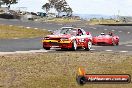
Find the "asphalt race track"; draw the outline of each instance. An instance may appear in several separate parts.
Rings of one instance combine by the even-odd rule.
[[[28,21],[11,20],[8,20],[0,19],[0,24],[14,25],[19,26],[23,26],[29,28],[29,27],[37,29],[38,28],[51,30],[55,30],[63,26],[64,25],[74,25],[78,27],[80,27],[86,30],[91,32],[93,36],[99,35],[102,32],[109,33],[107,32],[112,32],[120,37],[120,42],[119,46],[93,46],[91,51],[98,52],[104,51],[109,52],[115,52],[128,53],[132,54],[132,26],[111,26],[95,25],[86,25],[86,23],[85,21],[81,22],[78,22],[70,24],[65,24],[49,23],[43,22],[43,23]],[[24,52],[28,52],[26,51],[33,52],[48,52],[53,51],[60,52],[57,50],[53,49],[49,51],[44,50],[42,47],[41,38],[30,38],[26,39],[0,39],[0,53],[13,52],[17,52],[19,53],[23,51]]]

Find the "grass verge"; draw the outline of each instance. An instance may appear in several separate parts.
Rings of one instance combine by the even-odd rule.
[[[80,66],[85,68],[88,74],[128,74],[132,75],[132,55],[123,55],[119,53],[105,53],[101,52],[97,53],[89,52],[82,52],[78,51],[80,52],[62,52],[46,53],[26,54],[20,54],[12,55],[0,56],[0,87],[7,88],[80,88],[75,79],[77,71]],[[82,86],[81,87],[82,88],[131,88],[132,84],[132,83],[128,84],[89,84]]]
[[[47,22],[51,22],[60,23],[70,23],[79,21],[81,20],[69,18],[50,18],[52,19],[47,19]]]
[[[14,26],[4,25],[0,25],[0,39],[6,39],[21,38],[28,38],[37,37],[41,37],[46,35],[50,33],[49,32],[45,30],[37,29],[30,28],[20,27]]]
[[[91,26],[92,25],[105,24],[119,24],[123,23],[123,22],[111,19],[92,19],[88,22]]]

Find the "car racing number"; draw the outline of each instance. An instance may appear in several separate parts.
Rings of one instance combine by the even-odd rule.
[[[77,38],[78,42],[84,42],[85,40],[85,38],[84,37],[78,36]]]
[[[79,42],[84,42],[84,38],[80,38],[82,39],[79,39]]]

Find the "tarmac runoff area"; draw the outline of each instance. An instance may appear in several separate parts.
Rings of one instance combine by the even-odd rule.
[[[78,23],[72,23],[72,25],[81,26],[86,31],[90,31],[94,37],[95,36],[99,35],[102,32],[109,33],[107,32],[112,32],[120,37],[120,45],[118,46],[93,46],[91,50],[91,51],[96,52],[100,51],[111,52],[129,53],[131,53],[132,51],[132,31],[131,26],[112,26],[96,25],[84,25],[83,21]],[[56,49],[52,48],[52,49],[48,51],[43,49],[42,47],[42,43],[40,42],[42,38],[38,38],[22,39],[14,38],[16,39],[9,39],[1,40],[0,38],[0,55],[7,54],[11,54],[26,53],[30,53],[47,52],[59,52]],[[7,24],[11,26],[16,25],[20,27],[32,28],[36,29],[36,30],[40,28],[43,29],[53,30],[56,29],[61,28],[63,25],[64,24],[50,23],[27,22],[7,20],[2,20],[1,22],[0,20],[0,24]],[[84,50],[80,50],[78,51],[82,51]],[[89,52],[88,50],[87,52]]]

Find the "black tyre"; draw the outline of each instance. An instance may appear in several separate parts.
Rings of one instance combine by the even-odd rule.
[[[116,44],[114,40],[112,42],[113,47],[114,46],[116,45]]]
[[[67,51],[69,49],[65,48],[61,48],[62,51]]]
[[[117,42],[116,45],[117,47],[119,44],[119,42]]]
[[[44,47],[45,50],[50,50],[50,47]]]
[[[93,42],[89,41],[87,43],[87,47],[86,45],[85,50],[89,51],[90,49],[91,51],[92,43]]]
[[[77,49],[77,43],[75,39],[72,43],[72,47],[71,50],[76,51]]]

